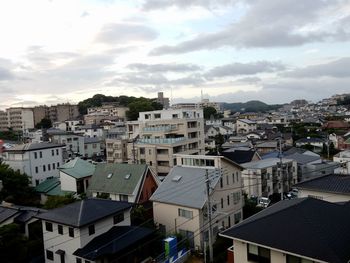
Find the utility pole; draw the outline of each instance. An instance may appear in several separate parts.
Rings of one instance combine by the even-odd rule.
[[[284,185],[283,174],[283,165],[282,154],[282,150],[281,139],[279,139],[279,171],[281,182],[281,200],[283,200]]]
[[[208,173],[208,169],[206,169],[206,181],[207,199],[207,206],[209,225],[209,232],[208,230],[209,236],[209,258],[210,256],[209,262],[212,263],[213,261],[213,255],[212,238],[212,223],[211,212],[210,193],[210,182]]]

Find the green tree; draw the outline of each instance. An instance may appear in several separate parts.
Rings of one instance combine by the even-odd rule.
[[[33,188],[29,186],[30,181],[27,175],[21,173],[12,169],[6,164],[0,162],[0,180],[2,180],[3,188],[0,192],[0,199],[17,204],[22,205],[36,205],[39,201],[35,193]]]
[[[203,110],[204,119],[209,119],[212,117],[210,116],[216,117],[217,113],[216,109],[213,107],[204,107]]]
[[[128,105],[129,109],[126,113],[128,120],[137,120],[140,112],[148,111],[159,110],[163,108],[162,105],[149,99],[141,97],[135,100]]]
[[[47,129],[52,127],[52,122],[51,120],[47,118],[43,118],[40,122],[35,125],[35,128],[39,129],[44,128],[42,129]]]
[[[0,228],[0,248],[1,262],[7,263],[14,262],[28,262],[26,261],[28,250],[26,245],[27,239],[22,234],[18,225],[16,224],[8,224]]]
[[[56,208],[61,207],[74,202],[77,201],[76,198],[72,197],[74,196],[70,194],[63,196],[49,196],[45,204],[44,205],[44,209],[52,209]]]

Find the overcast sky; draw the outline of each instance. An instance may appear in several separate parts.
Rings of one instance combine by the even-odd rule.
[[[270,103],[283,103],[302,98],[314,101],[339,93],[350,92],[350,0],[128,0],[13,0],[0,2],[0,108],[11,106],[30,106],[38,104],[53,104],[65,102],[77,102],[98,93],[109,95],[126,95],[155,97],[158,90],[162,91],[175,102],[186,101],[198,101],[203,90],[204,97],[214,101],[237,102],[257,99]]]

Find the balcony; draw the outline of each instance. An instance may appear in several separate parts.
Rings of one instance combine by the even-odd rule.
[[[139,139],[137,142],[141,144],[173,144],[187,140],[187,138],[185,137],[180,137],[178,138],[147,138]]]
[[[168,132],[175,131],[177,130],[177,126],[175,125],[168,125],[164,126],[155,126],[145,127],[143,128],[143,132]]]

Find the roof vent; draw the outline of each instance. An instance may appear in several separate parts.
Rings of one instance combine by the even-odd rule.
[[[109,173],[107,176],[108,180],[109,179],[113,176],[113,173]]]
[[[127,180],[131,177],[131,174],[126,174],[124,178]]]
[[[179,182],[181,180],[182,176],[181,175],[177,175],[173,177],[172,180],[172,181],[177,182]]]

